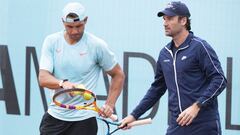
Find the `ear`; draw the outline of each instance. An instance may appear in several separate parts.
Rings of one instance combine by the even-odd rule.
[[[182,25],[186,25],[187,21],[187,17],[183,17],[182,19],[181,17],[181,23]]]
[[[84,21],[85,25],[87,23],[88,17],[89,16],[86,16],[83,21]]]

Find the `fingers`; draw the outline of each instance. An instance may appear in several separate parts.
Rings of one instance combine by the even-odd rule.
[[[186,124],[186,126],[190,125],[192,122],[194,118],[191,118]]]
[[[131,126],[128,125],[130,122],[127,121],[122,123],[121,124],[118,128],[123,129],[121,130],[126,130],[131,129]]]
[[[131,126],[129,126],[129,122],[130,123],[136,120],[132,115],[130,115],[126,117],[121,121],[121,125],[118,127],[124,130],[126,130],[131,128]]]
[[[77,84],[73,86],[75,87],[73,88],[86,89],[86,87],[82,84]]]
[[[182,112],[177,119],[178,124],[182,126],[185,126],[186,124],[186,126],[192,123],[192,122],[195,117],[192,115],[188,113]]]
[[[183,112],[179,114],[179,116],[176,121],[177,121],[178,124],[182,126],[186,126],[185,125],[187,126],[191,124],[195,117],[197,117],[198,113],[200,110],[200,109],[195,103],[189,107],[183,111]]]
[[[63,89],[70,89],[74,88],[76,84],[72,83],[68,81],[65,81],[65,83],[64,81],[62,85]]]
[[[99,114],[103,117],[110,117],[113,113],[114,112],[112,107],[106,104],[102,106],[101,110],[101,114]]]

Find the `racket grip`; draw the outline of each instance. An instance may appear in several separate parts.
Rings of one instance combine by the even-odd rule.
[[[135,126],[143,125],[147,124],[151,124],[152,123],[152,119],[151,118],[147,118],[147,119],[138,120],[128,124],[128,125],[132,127]]]
[[[117,115],[113,114],[109,117],[112,121],[116,121],[118,119]]]

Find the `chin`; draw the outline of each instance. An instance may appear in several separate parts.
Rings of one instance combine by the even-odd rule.
[[[78,40],[82,37],[80,36],[71,36],[71,39],[76,40]]]
[[[165,33],[165,35],[170,37],[173,36],[169,33]]]

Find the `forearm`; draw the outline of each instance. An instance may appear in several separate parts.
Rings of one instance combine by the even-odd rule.
[[[137,119],[147,111],[155,105],[162,95],[162,94],[159,93],[160,90],[159,90],[155,88],[151,87],[148,91],[144,97],[139,103],[136,107],[131,113],[132,116],[136,119]]]
[[[205,88],[201,94],[201,97],[200,97],[196,100],[201,103],[204,106],[206,106],[214,99],[224,90],[227,84],[227,81],[225,77],[222,69],[221,64],[216,53],[207,42],[203,42],[202,45],[203,47],[200,49],[198,57],[199,57],[199,65],[207,80],[205,81],[208,81],[208,86],[206,87]]]
[[[152,84],[150,88],[147,92],[144,97],[137,106],[132,112],[131,115],[136,119],[137,119],[143,114],[147,111],[153,106],[155,105],[158,100],[159,102],[160,97],[166,92],[166,88],[167,89],[163,79],[159,79],[162,77],[156,77],[156,79]]]
[[[61,81],[56,78],[49,72],[45,70],[41,70],[40,68],[39,74],[39,78],[38,76],[40,86],[49,88],[50,89],[56,89],[60,88],[59,83]]]
[[[116,102],[123,88],[124,81],[125,77],[124,73],[119,65],[117,64],[112,70],[108,71],[107,70],[107,74],[111,76],[111,82],[109,86],[109,91],[107,99],[105,104],[109,105],[110,106],[112,107],[110,108],[114,108]]]
[[[165,80],[161,72],[157,72],[157,74],[155,76],[155,80],[152,84],[150,88],[147,92],[144,97],[140,102],[136,108],[132,111],[131,115],[134,116],[135,119],[137,119],[148,110],[155,104],[166,91],[167,87],[165,83]]]
[[[123,88],[124,80],[125,77],[123,73],[119,73],[119,74],[113,76],[111,80],[111,82],[109,88],[109,93],[107,98],[106,103],[107,104],[113,108],[114,108],[116,102],[119,96],[120,95]]]
[[[208,87],[207,88],[203,93],[202,96],[197,99],[197,102],[200,102],[201,106],[203,106],[203,107],[208,105],[208,103],[210,103],[212,99],[214,99],[219,95],[220,95],[223,90],[225,89],[227,82],[224,76],[220,74],[220,75],[217,76],[212,78],[211,80],[212,80]]]

